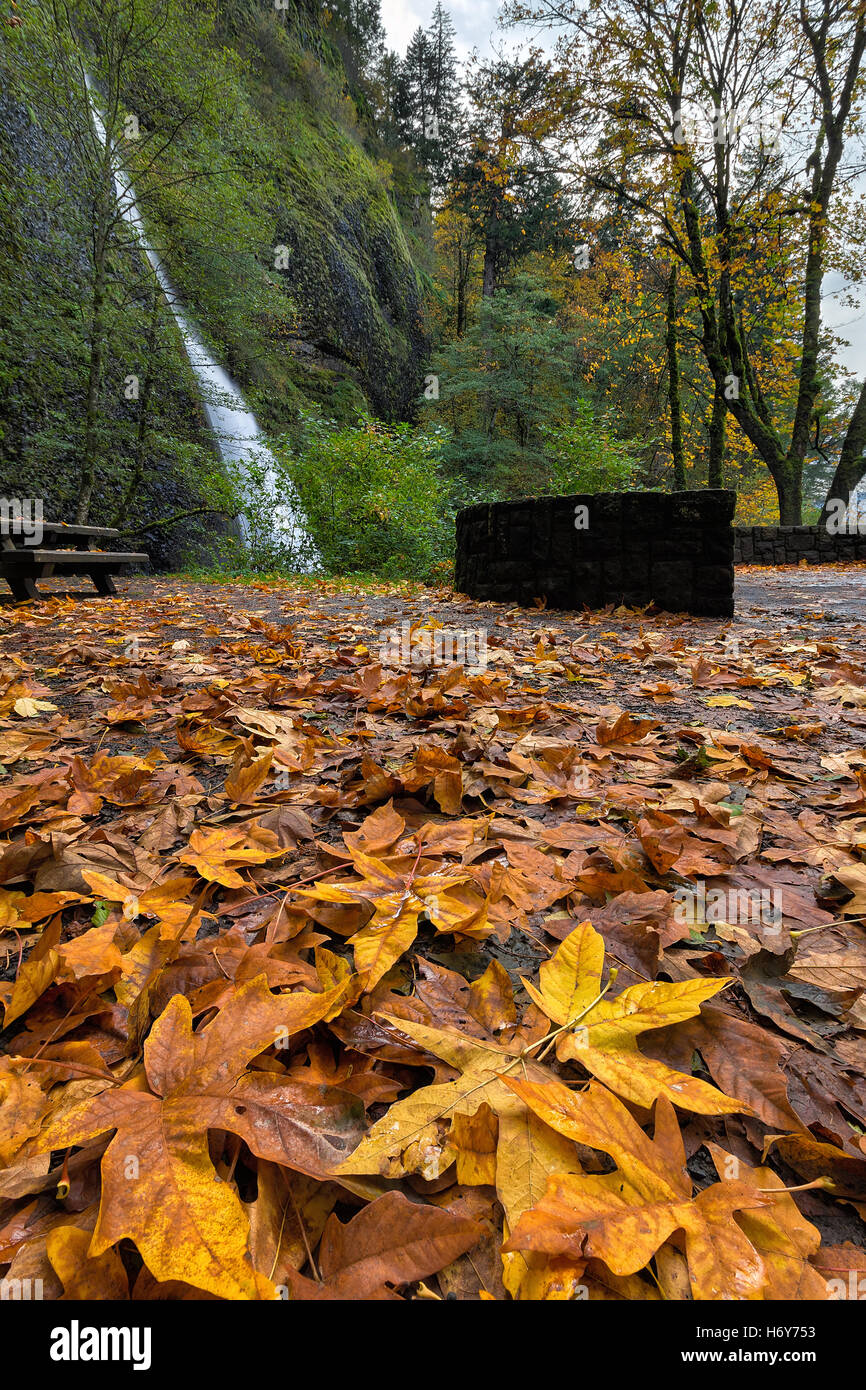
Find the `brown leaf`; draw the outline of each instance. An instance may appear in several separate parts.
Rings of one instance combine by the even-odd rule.
[[[482,1227],[476,1222],[433,1207],[415,1204],[398,1192],[388,1193],[371,1203],[344,1226],[332,1215],[326,1225],[319,1252],[320,1283],[288,1270],[287,1279],[294,1299],[358,1300],[396,1297],[391,1289],[430,1276],[468,1250],[482,1237]]]

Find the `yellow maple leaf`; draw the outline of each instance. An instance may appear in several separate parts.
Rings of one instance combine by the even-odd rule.
[[[534,1002],[560,1030],[556,1040],[557,1055],[562,1061],[577,1060],[593,1075],[625,1098],[648,1109],[659,1096],[696,1113],[713,1114],[749,1111],[749,1107],[704,1082],[641,1054],[636,1039],[642,1032],[680,1022],[699,1014],[701,1003],[716,994],[730,981],[718,978],[688,980],[676,983],[648,982],[631,986],[609,1001],[601,987],[604,959],[604,940],[587,920],[566,937],[550,960],[539,967],[539,988],[525,978],[523,983]]]

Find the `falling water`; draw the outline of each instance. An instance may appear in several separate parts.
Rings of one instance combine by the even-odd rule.
[[[267,515],[273,529],[273,539],[292,554],[296,569],[307,571],[318,567],[319,556],[305,524],[297,498],[286,498],[286,483],[278,483],[275,457],[263,442],[259,426],[235,382],[211,355],[187,316],[160,259],[148,240],[130,181],[115,162],[113,175],[119,210],[124,220],[134,229],[140,245],[152,267],[179,328],[191,367],[199,383],[204,408],[222,459],[231,474],[236,469],[251,512]],[[99,139],[106,145],[107,133],[93,94],[97,91],[89,73],[85,76],[92,117]],[[238,518],[242,536],[248,550],[255,539],[247,513]]]

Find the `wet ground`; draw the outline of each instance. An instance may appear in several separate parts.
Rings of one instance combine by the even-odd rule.
[[[741,566],[736,570],[736,620],[741,621],[751,616],[779,614],[797,618],[823,618],[828,621],[851,618],[866,622],[866,565],[835,566],[830,565],[805,568]],[[146,590],[146,581],[135,578],[117,580],[119,592],[130,597],[140,597]],[[59,595],[67,591],[60,578],[40,581],[40,588],[45,594]],[[82,580],[74,591],[76,597],[92,597],[86,581]],[[0,605],[11,603],[11,596],[0,592]]]
[[[821,615],[828,620],[851,618],[866,622],[866,566],[818,566],[810,568],[787,567],[771,568],[753,567],[738,567],[736,574],[736,616],[743,619],[750,611],[760,610],[784,614],[800,618]]]

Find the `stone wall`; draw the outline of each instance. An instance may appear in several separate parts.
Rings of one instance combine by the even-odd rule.
[[[733,615],[733,518],[736,498],[732,491],[708,490],[673,493],[610,493],[479,504],[463,509],[457,516],[456,588],[475,599],[530,604],[543,597],[551,608],[576,609],[622,603],[639,607],[653,602],[661,609],[711,616]]]
[[[839,562],[866,561],[866,534],[830,534],[825,529],[814,526],[780,527],[776,526],[735,527],[734,534],[734,564],[774,565],[799,564],[802,559],[811,565]]]

